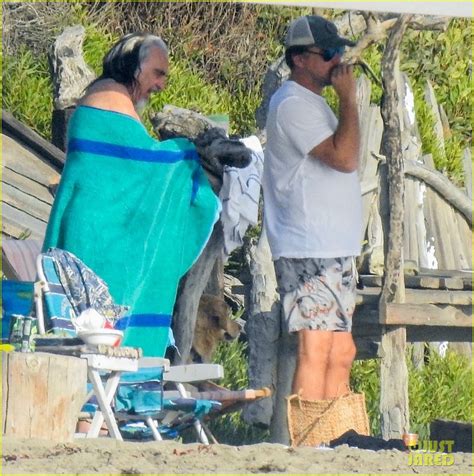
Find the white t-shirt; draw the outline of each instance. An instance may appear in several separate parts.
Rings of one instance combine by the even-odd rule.
[[[323,98],[295,82],[290,80],[284,83],[271,99],[266,123],[267,141],[265,155],[263,180],[264,202],[264,223],[274,261],[280,257],[293,258],[328,258],[360,255],[362,233],[362,205],[360,185],[357,172],[343,173],[332,168],[308,153],[315,147],[334,133],[338,123],[334,114]]]

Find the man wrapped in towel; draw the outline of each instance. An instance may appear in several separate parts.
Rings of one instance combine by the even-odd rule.
[[[150,94],[164,89],[168,72],[168,57],[166,45],[160,38],[147,34],[130,34],[121,39],[104,58],[102,75],[89,86],[70,121],[68,131],[67,159],[49,221],[43,248],[57,247],[72,252],[108,283],[110,291],[116,303],[130,306],[130,311],[122,321],[126,323],[123,345],[140,346],[148,357],[164,355],[179,280],[196,260],[206,243],[218,218],[220,205],[207,180],[193,144],[184,138],[160,142],[152,138],[140,121],[138,110],[146,103]]]

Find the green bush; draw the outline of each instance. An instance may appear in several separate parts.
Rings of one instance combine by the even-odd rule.
[[[407,354],[407,363],[409,374],[409,399],[411,430],[419,434],[421,438],[429,438],[429,423],[436,419],[443,418],[467,422],[471,421],[472,398],[471,391],[471,365],[468,359],[456,353],[448,351],[445,359],[435,352],[431,351],[428,360],[421,370],[414,369],[409,351]],[[363,391],[365,394],[371,429],[373,435],[380,435],[379,403],[380,399],[380,360],[367,360],[354,362],[351,377],[351,386],[355,392]]]
[[[11,113],[19,120],[35,130],[48,141],[51,137],[51,117],[53,108],[52,101],[52,88],[49,76],[49,69],[46,57],[36,58],[31,51],[25,48],[17,56],[3,55],[2,82],[2,108]]]
[[[416,111],[424,153],[431,153],[437,169],[444,172],[455,182],[461,185],[463,181],[462,154],[465,148],[470,147],[472,139],[472,84],[471,80],[472,30],[470,19],[453,19],[445,32],[423,31],[411,31],[407,34],[402,46],[401,69],[407,73],[413,84]],[[437,101],[444,109],[448,118],[451,137],[445,137],[445,154],[441,151],[439,143],[433,131],[433,118],[427,107],[424,97],[424,90],[427,79],[432,83]]]
[[[247,424],[240,418],[240,411],[221,415],[210,422],[210,428],[219,443],[234,445],[252,444],[264,441],[268,438],[268,431]],[[248,387],[246,344],[237,340],[228,343],[224,343],[219,346],[214,357],[214,361],[224,366],[224,377],[220,383],[223,387],[233,390],[247,389]]]

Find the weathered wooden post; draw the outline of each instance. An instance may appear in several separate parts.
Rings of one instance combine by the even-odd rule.
[[[53,86],[53,98],[54,108],[52,118],[52,143],[65,152],[66,143],[67,124],[75,108],[78,99],[83,95],[88,84],[95,78],[95,74],[86,64],[82,55],[82,46],[86,29],[80,25],[66,28],[56,39],[49,56],[50,67]]]
[[[386,182],[382,181],[382,198],[384,202],[381,207],[383,214],[385,267],[384,282],[379,304],[380,322],[385,323],[388,303],[401,303],[405,301],[403,265],[404,184],[404,162],[401,144],[400,119],[398,112],[398,96],[395,71],[398,66],[400,45],[411,15],[402,15],[397,21],[390,34],[382,61],[382,71],[384,91],[381,110],[385,128],[382,140],[382,151],[387,158],[387,166]],[[401,438],[402,434],[409,431],[408,374],[405,358],[406,338],[406,327],[390,327],[384,326],[383,330],[380,350],[381,358],[381,397],[380,404],[382,437],[387,438]]]
[[[265,232],[262,232],[257,244],[252,241],[248,247],[246,257],[248,262],[251,278],[251,285],[248,310],[248,317],[245,328],[247,336],[249,353],[248,358],[249,366],[248,371],[250,388],[270,387],[274,396],[278,390],[277,380],[279,343],[281,323],[280,307],[278,299],[276,278],[269,246]],[[242,415],[247,423],[269,427],[274,413],[274,398],[260,400],[250,403],[244,408]]]

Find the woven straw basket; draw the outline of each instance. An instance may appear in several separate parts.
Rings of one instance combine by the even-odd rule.
[[[362,435],[370,435],[369,424],[365,401],[365,395],[361,393],[349,393],[331,400],[305,400],[296,395],[292,395],[287,398],[288,406],[288,422],[291,442],[292,446],[317,446],[323,443],[327,444],[332,440],[337,438],[347,431],[351,429]]]

